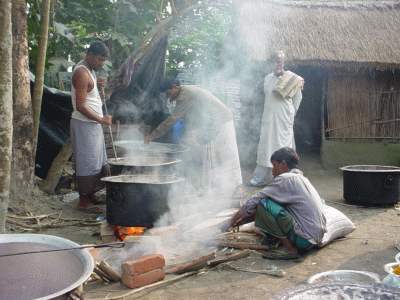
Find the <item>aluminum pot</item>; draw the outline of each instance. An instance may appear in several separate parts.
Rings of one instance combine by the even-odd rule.
[[[145,156],[161,157],[164,156],[178,158],[182,158],[190,149],[186,146],[179,144],[164,143],[152,142],[146,146],[142,140],[119,140],[114,142],[114,146],[122,150],[123,154],[123,157],[129,157],[136,156],[134,157]]]
[[[172,175],[149,175],[137,174],[135,175],[121,175],[102,178],[106,185],[106,216],[107,222],[113,225],[127,227],[144,227],[151,228],[160,217],[169,210],[168,203],[168,194],[172,185],[182,182],[184,178]]]
[[[44,253],[27,254],[4,257],[0,257],[0,299],[24,300],[29,299],[43,300],[47,299],[65,299],[65,295],[75,289],[89,278],[94,268],[94,262],[93,258],[88,251],[83,249]],[[79,247],[79,244],[63,238],[49,235],[35,234],[0,234],[0,255],[25,252],[39,250],[46,250]]]
[[[177,163],[181,162],[181,160],[176,158],[170,157],[123,157],[121,158],[116,158],[108,159],[108,163],[110,166],[112,176],[122,175],[146,174],[150,175],[154,174],[173,175],[177,175]]]
[[[397,203],[399,199],[399,190],[400,168],[391,166],[369,165],[353,165],[340,168],[343,172],[343,196],[346,201],[368,205],[384,204]]]

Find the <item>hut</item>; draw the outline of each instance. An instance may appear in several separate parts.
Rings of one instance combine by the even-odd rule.
[[[257,140],[257,132],[263,100],[261,83],[268,70],[267,59],[273,50],[284,50],[287,57],[286,67],[305,78],[302,103],[296,117],[295,126],[296,146],[301,150],[313,153],[320,152],[324,167],[339,167],[344,165],[365,164],[399,165],[400,155],[400,1],[247,1],[240,1],[237,10],[237,25],[233,30],[235,37],[230,47],[236,51],[234,59],[238,61],[244,57],[246,64],[242,60],[241,87],[242,115],[238,138],[242,157],[252,157],[256,148]]]

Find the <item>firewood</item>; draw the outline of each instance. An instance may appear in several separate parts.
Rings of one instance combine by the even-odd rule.
[[[211,260],[215,258],[215,253],[211,253],[211,254],[204,256],[201,257],[195,260],[181,264],[177,266],[173,266],[170,269],[166,268],[166,274],[182,274],[186,272],[197,271],[203,268],[208,266],[207,263]]]
[[[239,249],[261,250],[267,250],[265,251],[271,250],[271,247],[267,246],[268,245],[254,244],[248,243],[232,242],[220,241],[216,241],[215,244],[216,246],[223,247],[227,247]]]
[[[96,264],[98,268],[102,271],[114,282],[122,281],[121,280],[121,275],[116,271],[107,263],[103,260],[99,262],[101,263]]]
[[[111,278],[100,269],[96,266],[95,266],[93,270],[93,272],[99,276],[102,280],[106,282],[110,282],[112,281]]]
[[[250,251],[247,249],[234,254],[225,256],[221,258],[217,258],[213,260],[207,262],[208,266],[213,267],[221,263],[227,262],[229,261],[233,261],[246,257],[250,255]]]

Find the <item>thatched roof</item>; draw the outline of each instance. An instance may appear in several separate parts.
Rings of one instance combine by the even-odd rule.
[[[250,59],[265,61],[273,50],[285,50],[288,60],[296,64],[307,65],[386,68],[400,68],[400,1],[394,1],[289,1],[258,1],[242,0],[239,13],[238,31],[240,43],[245,48]]]

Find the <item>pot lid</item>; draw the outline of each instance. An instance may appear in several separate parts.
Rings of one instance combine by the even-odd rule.
[[[156,166],[168,165],[171,164],[181,162],[181,160],[176,158],[168,157],[124,157],[120,158],[112,158],[107,160],[108,164],[112,165],[125,166],[149,167]]]
[[[351,165],[349,166],[341,167],[340,169],[345,171],[366,172],[400,172],[400,167],[391,166],[375,165]]]

